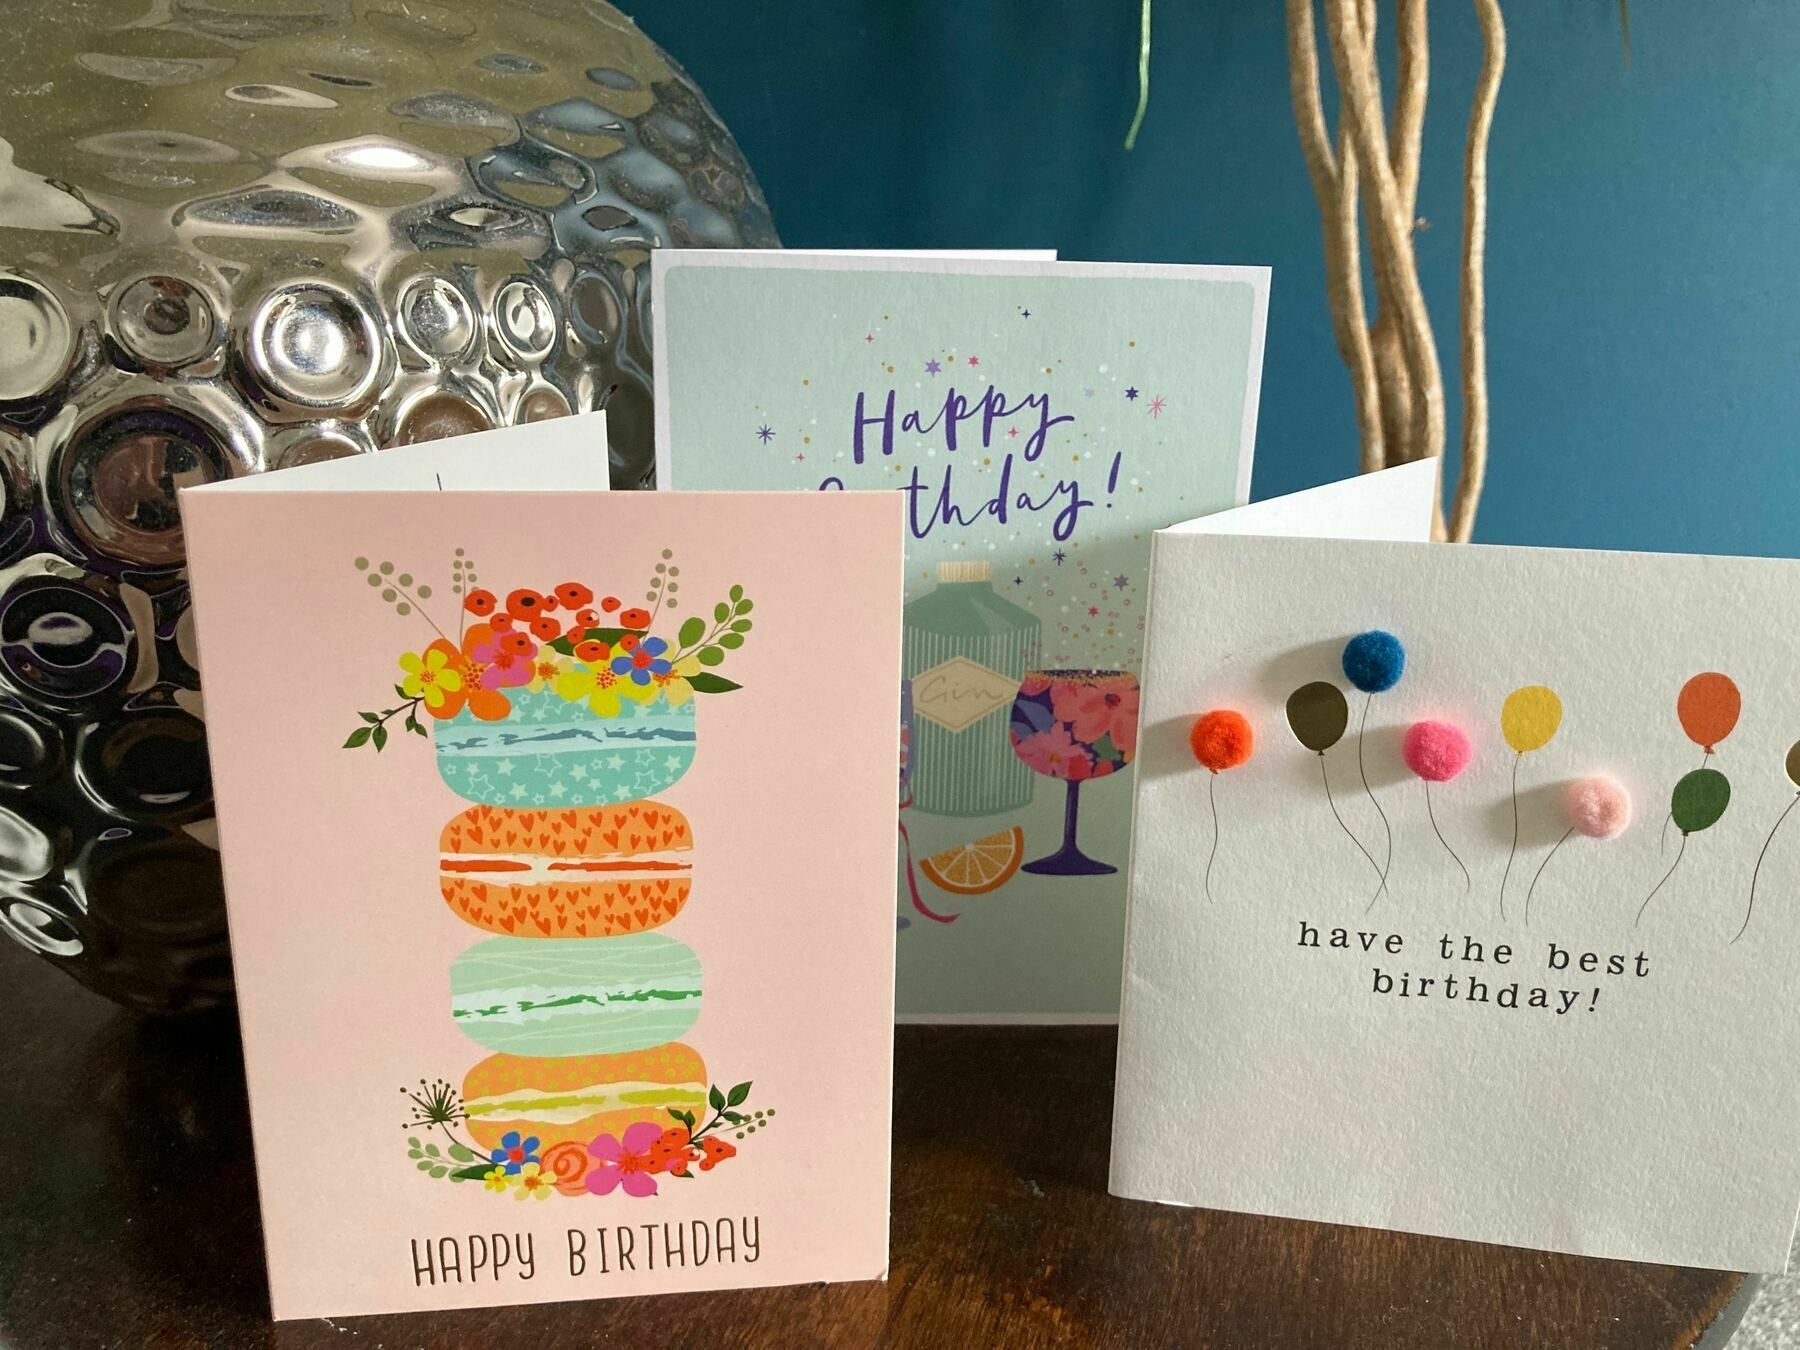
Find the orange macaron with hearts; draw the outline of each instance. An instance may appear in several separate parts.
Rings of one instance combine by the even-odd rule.
[[[450,819],[440,835],[440,889],[455,914],[477,928],[514,937],[599,938],[654,929],[676,916],[690,893],[692,834],[684,814],[666,804],[646,800],[599,807],[556,810],[475,806]]]

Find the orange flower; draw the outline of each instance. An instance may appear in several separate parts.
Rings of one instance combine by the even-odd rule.
[[[701,1171],[710,1171],[719,1163],[736,1155],[737,1151],[734,1145],[715,1136],[708,1136],[701,1141],[701,1147],[706,1155],[699,1165]]]
[[[686,1126],[677,1126],[664,1131],[660,1139],[649,1147],[649,1155],[654,1170],[685,1177],[689,1165],[700,1157],[690,1140],[690,1132]]]
[[[589,1158],[586,1145],[570,1141],[563,1141],[551,1145],[543,1151],[540,1159],[541,1171],[552,1177],[557,1190],[566,1195],[586,1195],[584,1178],[589,1166]]]

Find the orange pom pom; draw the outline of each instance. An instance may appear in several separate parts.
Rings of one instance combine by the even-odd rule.
[[[1241,765],[1250,759],[1254,749],[1254,734],[1251,725],[1241,713],[1230,710],[1215,710],[1208,712],[1197,719],[1190,733],[1190,745],[1198,762],[1215,773]]]

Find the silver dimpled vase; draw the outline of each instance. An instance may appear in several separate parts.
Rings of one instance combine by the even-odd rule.
[[[591,0],[0,0],[13,54],[0,76],[0,931],[112,999],[143,1010],[180,1012],[229,999],[231,980],[176,490],[181,486],[605,406],[615,487],[653,485],[648,259],[654,247],[775,246],[767,205],[735,144],[690,78],[614,8]]]

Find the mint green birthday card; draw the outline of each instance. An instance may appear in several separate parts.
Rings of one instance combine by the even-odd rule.
[[[1268,288],[1267,269],[698,251],[659,252],[654,275],[658,484],[672,489],[887,490],[904,493],[907,560],[902,715],[896,728],[900,1014],[948,1020],[1102,1020],[1117,1015],[1151,533],[1160,527],[1243,504],[1248,496]],[[745,789],[767,802],[770,827],[791,831],[796,869],[832,838],[782,813],[782,764]],[[831,614],[819,614],[811,649],[790,653],[793,698],[833,678]],[[835,562],[793,539],[792,566],[829,569]]]

